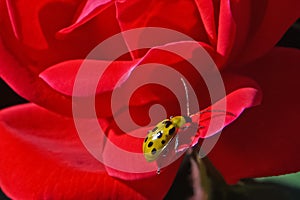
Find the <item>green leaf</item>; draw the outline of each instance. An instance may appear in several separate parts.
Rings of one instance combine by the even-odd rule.
[[[299,173],[284,175],[283,176],[269,177],[255,179],[251,179],[243,180],[238,184],[233,186],[228,186],[226,194],[227,194],[225,199],[232,200],[238,199],[247,200],[263,200],[267,199],[278,200],[300,200],[300,171]]]
[[[296,173],[290,174],[285,175],[269,177],[260,178],[254,179],[259,182],[263,182],[276,183],[284,185],[288,187],[291,187],[300,189],[300,172]]]

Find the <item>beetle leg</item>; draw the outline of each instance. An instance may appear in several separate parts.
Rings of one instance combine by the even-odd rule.
[[[159,174],[160,174],[160,168],[158,166],[156,173]]]

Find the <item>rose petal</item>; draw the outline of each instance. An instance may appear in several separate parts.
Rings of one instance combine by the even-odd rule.
[[[80,62],[65,62],[47,70],[41,75],[53,88],[49,87],[42,79],[37,78],[34,71],[29,68],[22,67],[7,51],[2,45],[1,48],[1,61],[3,62],[1,70],[1,76],[14,90],[27,99],[54,111],[68,115],[71,115],[71,98],[65,95],[66,94],[70,95],[73,88],[72,84],[76,74],[76,70]],[[160,59],[167,64],[177,62],[178,58],[169,60],[162,55],[156,58],[159,52],[153,51],[157,53],[151,53],[152,51],[144,59],[150,61],[155,61]],[[115,86],[117,80],[109,78],[105,79],[107,83],[104,87],[106,91]],[[143,96],[141,100],[146,100],[149,102],[153,101],[151,92],[147,95]],[[124,62],[122,68],[126,74],[126,69],[132,67]],[[103,116],[111,115],[110,112],[101,111]],[[21,77],[15,76],[15,74],[21,74]],[[119,68],[118,61],[116,67]],[[100,104],[106,105],[102,101]],[[69,70],[67,74],[65,70]],[[157,99],[155,95],[153,99]],[[134,65],[135,61],[132,62]],[[121,72],[119,69],[117,71]],[[120,75],[125,75],[121,73]]]
[[[274,48],[271,52],[261,59],[249,65],[250,71],[249,73],[257,80],[261,87],[264,95],[264,100],[261,105],[250,110],[239,118],[236,122],[226,128],[216,146],[209,156],[210,158],[225,178],[228,183],[234,183],[242,178],[271,176],[300,171],[299,150],[298,122],[300,109],[298,89],[300,85],[298,73],[300,51],[291,49],[279,48]]]
[[[39,79],[35,72],[28,68],[21,66],[12,55],[8,53],[8,51],[4,47],[0,40],[0,75],[3,80],[15,91],[21,96],[25,98],[30,101],[40,104],[49,109],[54,110],[58,112],[67,114],[71,115],[71,108],[70,99],[63,95],[55,91],[41,79]],[[51,99],[51,101],[48,100]]]
[[[299,9],[300,11],[300,2],[297,0],[290,0],[282,2],[278,1],[267,0],[259,2],[249,1],[252,4],[247,6],[248,2],[232,1],[232,10],[234,17],[238,24],[237,29],[238,34],[241,34],[245,36],[240,36],[240,40],[239,45],[236,45],[234,51],[241,52],[237,57],[232,57],[231,61],[236,65],[240,65],[244,63],[249,62],[263,55],[269,51],[279,40],[287,30],[300,16]],[[247,17],[248,12],[248,16],[252,16],[251,18]],[[244,35],[247,31],[247,36]],[[244,42],[241,42],[243,37]],[[251,9],[249,14],[249,8]]]
[[[260,104],[262,98],[261,91],[255,88],[241,88],[229,94],[224,98],[212,105],[201,111],[200,120],[198,116],[194,116],[192,119],[194,123],[196,123],[203,128],[199,129],[199,135],[194,138],[197,143],[199,138],[206,138],[211,136],[221,131],[225,127],[231,123],[239,117],[245,109],[256,106]],[[226,111],[219,109],[218,108],[223,106],[226,101]],[[215,123],[210,125],[210,122],[214,119],[216,119]],[[215,118],[220,118],[220,122]],[[204,112],[206,111],[212,111],[210,112]]]
[[[81,61],[70,61],[59,64],[43,72],[41,76],[53,89],[49,88],[41,79],[37,79],[31,70],[21,67],[3,48],[1,56],[3,56],[2,61],[5,61],[4,68],[2,68],[1,76],[22,96],[47,108],[63,114],[71,115],[71,97],[75,76]],[[119,78],[122,77],[120,84],[130,77],[133,73],[138,65],[150,63],[158,63],[173,67],[173,72],[181,72],[188,80],[196,92],[196,94],[206,107],[208,102],[205,97],[208,97],[206,87],[201,81],[201,77],[196,77],[197,73],[186,69],[189,64],[184,60],[193,59],[193,54],[199,50],[199,46],[190,44],[190,42],[180,42],[178,43],[173,43],[151,49],[136,65],[136,61],[132,61],[132,67],[130,62],[122,62],[115,61],[114,66],[111,71],[114,75],[114,79],[112,79],[108,70],[109,76],[104,76],[100,81],[105,83],[99,91],[108,91],[114,89]],[[131,94],[129,89],[137,85],[137,77],[145,82],[149,83],[157,79],[157,75],[166,76],[159,70],[161,66],[157,66],[158,70],[151,69],[136,77],[131,77],[131,80],[120,89],[121,93],[120,99]],[[170,98],[166,95],[161,95],[160,90],[144,90],[143,95],[131,102],[135,106],[154,102],[168,102]],[[110,93],[104,97],[103,95],[96,98],[96,106],[98,116],[109,116],[113,115],[108,106],[110,103]],[[208,64],[204,62],[212,62],[210,55],[218,62],[219,56],[208,46],[203,46],[205,50],[201,49],[204,63],[203,66]],[[186,58],[183,59],[163,50],[178,49],[184,50]],[[116,108],[120,109],[128,104],[124,101]],[[107,63],[102,61],[94,61],[90,63],[101,64]],[[21,79],[13,75],[15,74],[23,74]],[[87,84],[81,88],[90,88]],[[184,91],[182,91],[180,96],[184,97]],[[36,87],[38,91],[31,89]],[[180,82],[180,77],[176,78]],[[159,51],[159,48],[164,49]],[[90,78],[90,76],[84,78]],[[120,73],[115,73],[117,71]],[[173,77],[170,81],[174,79]],[[118,68],[117,70],[113,69]]]
[[[74,58],[83,59],[91,49],[114,31],[117,30],[112,28],[104,33],[99,34],[94,28],[99,28],[95,24],[103,23],[103,16],[98,16],[96,20],[92,20],[89,24],[84,27],[87,28],[74,31],[61,41],[54,38],[55,29],[59,27],[58,23],[66,23],[66,19],[59,14],[49,18],[50,17],[46,14],[57,7],[64,10],[64,6],[68,7],[68,11],[62,12],[70,17],[69,9],[73,6],[63,2],[57,2],[54,4],[50,4],[44,7],[40,17],[41,21],[47,15],[47,23],[40,25],[47,25],[45,33],[51,44],[48,50],[39,51],[28,47],[21,42],[12,37],[12,33],[7,23],[8,15],[1,19],[1,24],[4,27],[0,29],[5,31],[1,32],[0,53],[0,61],[1,65],[0,72],[0,76],[20,95],[28,100],[36,103],[51,110],[67,115],[71,115],[71,98],[54,90],[41,79],[38,76],[39,73],[54,63],[59,63],[66,60]],[[1,14],[5,14],[7,12],[6,7],[1,5]],[[110,17],[112,12],[110,10],[106,10],[105,17]],[[51,20],[56,21],[53,24]],[[62,19],[58,20],[61,16]]]
[[[70,199],[95,199],[122,198],[126,197],[134,199],[152,198],[161,199],[166,193],[171,185],[176,172],[173,168],[161,173],[158,177],[157,175],[146,178],[142,177],[137,181],[124,181],[113,178],[107,174],[103,164],[96,160],[86,149],[82,144],[75,129],[73,119],[60,116],[52,113],[33,104],[27,104],[5,109],[0,112],[1,157],[0,164],[0,180],[1,188],[11,197],[15,199],[44,199],[42,198],[59,199],[63,198]]]
[[[73,60],[57,64],[41,73],[40,77],[44,80],[55,90],[59,93],[70,96],[65,103],[72,103],[68,100],[72,96],[77,96],[82,97],[87,96],[96,95],[96,106],[98,116],[111,116],[110,107],[106,106],[111,104],[111,97],[112,91],[117,89],[120,99],[124,99],[128,98],[132,95],[133,89],[142,84],[154,83],[160,77],[174,85],[174,79],[178,80],[175,84],[181,79],[178,76],[174,78],[174,74],[183,73],[191,83],[193,87],[197,87],[197,95],[204,96],[205,89],[198,90],[203,86],[200,76],[196,78],[198,72],[192,73],[186,68],[191,65],[184,59],[193,59],[193,56],[199,46],[195,44],[191,46],[188,41],[187,42],[173,43],[162,46],[155,47],[149,50],[145,56],[139,60],[129,61],[115,61],[108,66],[109,61],[89,60]],[[160,91],[152,90],[143,90],[143,95],[138,96],[133,102],[132,100],[130,105],[137,106],[151,102],[155,102],[160,101],[167,102],[169,98],[168,95],[161,95]],[[206,49],[199,49],[202,57],[204,57],[203,61],[203,65],[211,66],[205,62],[212,63],[211,55],[218,62],[218,55],[213,52],[209,46],[204,46]],[[180,49],[185,49],[186,58],[182,58],[164,50],[173,49]],[[166,70],[162,70],[162,64],[170,67],[169,71],[173,72],[169,76],[165,76]],[[62,106],[62,102],[55,102],[54,98],[50,103],[54,106]],[[121,108],[129,104],[123,100],[117,108]],[[75,78],[77,81],[75,94],[73,90]],[[98,84],[98,80],[103,70],[105,71]],[[182,91],[180,96],[184,96],[184,91]],[[204,70],[209,70],[209,67],[201,69]],[[148,67],[139,67],[148,64]],[[39,98],[33,101],[39,102]],[[97,90],[93,89],[98,85]],[[77,73],[80,68],[80,74]],[[103,93],[110,92],[107,94]]]
[[[0,7],[1,11],[0,35],[5,47],[15,58],[19,62],[25,67],[29,67],[33,70],[38,73],[50,66],[57,63],[72,59],[84,59],[89,52],[97,45],[110,36],[120,31],[118,24],[115,18],[115,11],[114,7],[108,8],[96,17],[92,19],[87,23],[83,24],[79,30],[79,28],[67,34],[61,35],[57,38],[56,34],[59,30],[71,24],[77,9],[79,9],[81,1],[76,3],[71,0],[66,1],[59,1],[53,2],[43,1],[39,1],[30,5],[30,7],[26,6],[26,1],[11,2],[10,6],[16,10],[8,10],[5,1],[1,1]],[[11,20],[10,13],[14,13],[15,24],[14,29],[11,25]],[[14,30],[19,30],[19,39],[15,37]],[[108,20],[110,24],[109,29],[105,28]],[[19,15],[22,15],[21,19]]]
[[[189,36],[197,41],[205,42],[209,40],[208,39],[202,22],[200,17],[195,3],[193,2],[182,0],[174,2],[175,1],[150,1],[135,0],[131,1],[117,1],[116,5],[117,13],[117,17],[121,30],[124,31],[131,29],[143,27],[154,27],[167,28],[173,30],[178,31]],[[143,51],[139,51],[140,53],[136,54],[132,54],[136,57],[140,57],[143,55]],[[161,37],[158,34],[157,37]]]

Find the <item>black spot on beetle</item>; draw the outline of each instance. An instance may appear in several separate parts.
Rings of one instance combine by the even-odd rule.
[[[163,132],[159,131],[157,137],[157,138],[161,138],[162,137],[162,133]]]
[[[165,121],[164,123],[166,128],[167,128],[173,123],[170,121]]]
[[[164,140],[163,140],[160,142],[164,145],[166,141]]]
[[[171,128],[169,131],[169,135],[170,135],[174,134],[175,130],[175,127]]]
[[[150,148],[153,144],[152,140],[151,142],[148,143],[148,147]]]
[[[154,147],[151,152],[152,155],[156,154],[157,151]]]
[[[148,138],[147,136],[144,141],[145,142],[147,142]]]

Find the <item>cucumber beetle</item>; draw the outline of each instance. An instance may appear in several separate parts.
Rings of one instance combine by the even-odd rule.
[[[189,101],[187,88],[186,83],[185,83],[183,78],[181,78],[185,91],[186,98],[187,102],[187,116],[179,116],[171,117],[160,122],[151,130],[148,133],[145,139],[144,140],[142,150],[143,148],[143,152],[145,159],[149,162],[151,162],[156,160],[162,155],[164,156],[168,151],[167,147],[168,147],[172,140],[175,138],[175,151],[177,151],[178,141],[178,136],[177,131],[178,133],[179,129],[184,128],[186,123],[192,123],[191,115],[190,117],[189,114]],[[160,166],[158,166],[157,173],[158,174],[160,174]]]
[[[166,119],[157,124],[153,129],[153,130],[149,131],[148,134],[143,143],[143,152],[146,159],[149,162],[156,160],[163,150],[167,147],[169,143],[176,135],[179,129],[184,125],[191,122],[191,118],[187,116],[176,116],[174,117],[170,117],[170,119]]]

